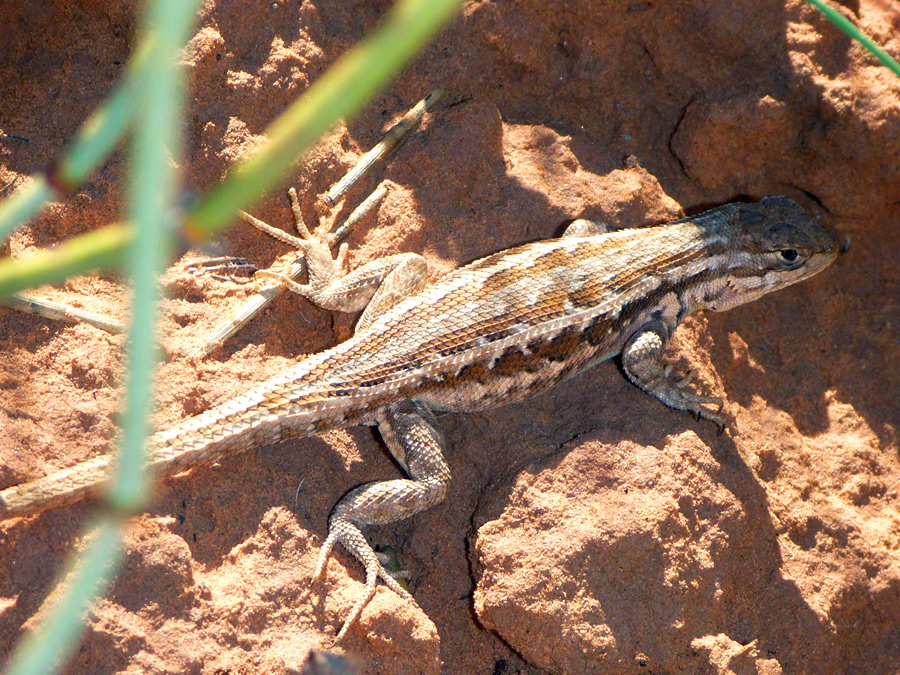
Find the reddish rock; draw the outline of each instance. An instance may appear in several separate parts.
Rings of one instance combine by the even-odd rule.
[[[365,673],[895,673],[900,659],[900,413],[900,282],[898,278],[900,195],[900,81],[801,0],[748,3],[524,0],[515,4],[476,0],[356,119],[330,133],[284,181],[298,188],[305,222],[317,222],[316,201],[399,115],[435,86],[447,90],[446,103],[338,209],[344,215],[383,177],[393,188],[378,212],[349,237],[352,265],[401,250],[423,252],[436,274],[514,244],[555,235],[573,218],[598,218],[623,227],[657,223],[734,199],[786,193],[854,243],[851,251],[820,277],[726,314],[693,316],[677,335],[668,356],[681,372],[696,367],[707,392],[725,397],[730,424],[724,435],[639,393],[609,363],[533,400],[498,411],[441,418],[452,449],[453,492],[445,504],[406,523],[372,531],[371,540],[397,548],[419,606],[408,605],[381,587],[340,650],[357,656]],[[167,482],[128,536],[124,571],[89,615],[86,633],[66,672],[299,672],[311,649],[326,649],[363,585],[356,561],[339,551],[320,582],[310,581],[332,504],[356,484],[398,474],[371,431],[355,429],[259,450]],[[248,3],[208,1],[183,57],[190,74],[183,183],[197,193],[216,187],[234,162],[263,139],[266,126],[381,18],[389,3],[327,0]],[[73,3],[2,2],[0,187],[12,193],[56,158],[120,76],[135,32],[134,5],[85,1]],[[113,446],[124,340],[85,326],[72,327],[0,308],[0,488],[94,457]],[[206,361],[187,357],[254,289],[191,274],[178,264],[164,277],[168,294],[159,334],[168,356],[159,373],[157,425],[163,427],[218,403],[350,334],[352,317],[337,317],[287,295]],[[59,597],[53,586],[93,509],[87,503],[0,525],[0,664]],[[126,165],[118,151],[81,188],[22,227],[11,239],[11,255],[22,257],[121,218]],[[101,272],[37,291],[46,297],[127,320],[129,293],[116,273]],[[896,56],[900,53],[896,12],[881,0],[862,0],[839,8]],[[266,266],[292,256],[281,244],[238,224],[216,246]],[[287,200],[273,192],[252,211],[274,225],[289,223]]]

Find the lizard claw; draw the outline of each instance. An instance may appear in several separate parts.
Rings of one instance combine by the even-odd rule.
[[[385,571],[401,585],[403,589],[409,591],[408,582],[411,577],[410,571],[403,569],[400,563],[398,554],[394,548],[390,546],[381,546],[374,552]]]
[[[698,422],[704,419],[713,422],[719,429],[718,434],[723,433],[726,423],[725,417],[721,414],[724,407],[724,400],[718,397],[703,396],[695,393],[683,387],[684,380],[673,382],[665,379],[662,384],[649,390],[658,398],[669,407],[689,411]]]
[[[665,344],[663,336],[668,334],[667,327],[650,322],[634,335],[622,350],[624,370],[629,379],[643,390],[651,394],[670,407],[691,412],[697,420],[704,419],[710,420],[723,429],[726,420],[721,414],[725,403],[721,398],[704,396],[693,392],[688,386],[698,373],[694,369],[681,379],[672,376],[673,366],[662,362],[660,357]]]
[[[718,427],[718,435],[722,434],[726,425],[726,421],[724,417],[721,413],[724,407],[724,402],[721,398],[701,396],[688,391],[679,390],[683,397],[683,401],[685,408],[691,412],[697,421],[704,419],[711,421]],[[712,410],[708,406],[715,406]]]
[[[658,390],[653,392],[667,405],[689,411],[697,421],[704,419],[711,421],[716,424],[719,429],[719,434],[723,433],[727,420],[720,414],[724,408],[724,400],[719,397],[704,396],[693,392],[687,387],[697,374],[697,370],[692,370],[683,378],[676,380],[671,378],[672,365],[666,365],[663,369],[663,378]]]
[[[395,577],[395,573],[390,571],[383,566],[377,554],[368,543],[357,526],[344,517],[331,518],[329,525],[330,532],[322,547],[313,577],[317,580],[323,575],[327,560],[335,543],[340,543],[364,566],[366,575],[364,592],[354,604],[332,644],[336,644],[344,638],[358,619],[367,603],[374,595],[379,578],[406,602],[414,601],[413,597],[400,583]]]

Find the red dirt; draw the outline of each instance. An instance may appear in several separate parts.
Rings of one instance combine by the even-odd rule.
[[[900,673],[900,375],[900,240],[895,233],[900,207],[900,81],[801,2],[470,2],[456,20],[356,120],[330,134],[284,182],[298,188],[307,222],[315,222],[315,202],[406,108],[437,85],[448,91],[446,103],[339,210],[344,214],[383,177],[394,184],[381,209],[350,237],[352,265],[398,251],[422,252],[436,275],[496,250],[555,234],[574,217],[602,218],[621,227],[657,223],[735,199],[786,193],[852,242],[852,250],[818,278],[729,313],[694,316],[678,333],[668,355],[678,369],[697,368],[708,392],[725,397],[730,422],[725,435],[636,391],[610,362],[526,403],[482,414],[443,417],[455,485],[446,503],[406,523],[371,531],[371,541],[397,548],[419,608],[380,588],[339,652],[355,654],[367,673]],[[353,485],[398,474],[372,430],[355,429],[258,450],[166,483],[130,531],[124,570],[96,608],[67,672],[298,672],[311,648],[326,648],[362,587],[361,569],[346,553],[337,552],[322,583],[309,583],[331,506]],[[192,73],[184,180],[194,192],[213,188],[283,109],[379,20],[390,4],[325,0],[252,3],[208,1],[185,57]],[[84,1],[73,3],[3,2],[0,19],[9,29],[0,45],[0,131],[29,141],[0,138],[0,184],[19,190],[31,173],[45,169],[120,75],[134,31],[133,6]],[[120,400],[122,338],[0,309],[0,488],[38,477],[109,450]],[[163,427],[216,404],[350,334],[352,323],[287,295],[206,361],[187,357],[218,322],[256,288],[189,274],[177,263],[164,279],[169,296],[159,335],[168,356],[159,375],[157,425]],[[0,661],[55,600],[54,581],[94,506],[83,504],[0,525]],[[74,195],[50,207],[12,237],[12,255],[22,256],[111,222],[120,214],[125,163],[118,153]],[[127,319],[128,293],[117,274],[107,272],[40,289],[43,296]],[[900,54],[900,14],[883,0],[861,0],[841,9],[894,55]],[[289,252],[263,235],[239,224],[223,237],[220,248],[267,266]],[[272,225],[290,222],[286,199],[274,193],[253,211]]]

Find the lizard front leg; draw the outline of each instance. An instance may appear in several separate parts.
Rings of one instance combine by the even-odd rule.
[[[334,642],[341,641],[374,593],[378,577],[405,600],[413,600],[411,596],[383,566],[360,530],[363,526],[388,524],[410,517],[442,501],[449,491],[451,476],[444,454],[445,442],[431,410],[418,401],[405,400],[380,409],[377,414],[378,427],[391,453],[410,478],[368,483],[351,491],[335,507],[329,519],[329,534],[321,549],[314,577],[318,578],[323,574],[329,554],[336,543],[341,543],[366,569],[365,592],[355,604]]]
[[[668,326],[660,320],[653,320],[646,324],[634,334],[622,350],[622,363],[626,374],[633,383],[646,392],[651,394],[670,407],[693,412],[698,418],[705,418],[717,424],[721,432],[725,425],[725,420],[721,413],[723,402],[720,398],[701,396],[686,388],[693,377],[693,373],[678,381],[670,380],[671,366],[663,363],[662,356],[668,336],[672,333]]]

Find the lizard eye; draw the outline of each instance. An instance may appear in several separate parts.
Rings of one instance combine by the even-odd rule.
[[[799,261],[800,255],[796,249],[787,248],[777,251],[776,256],[779,262],[786,266],[790,267],[796,265]]]

